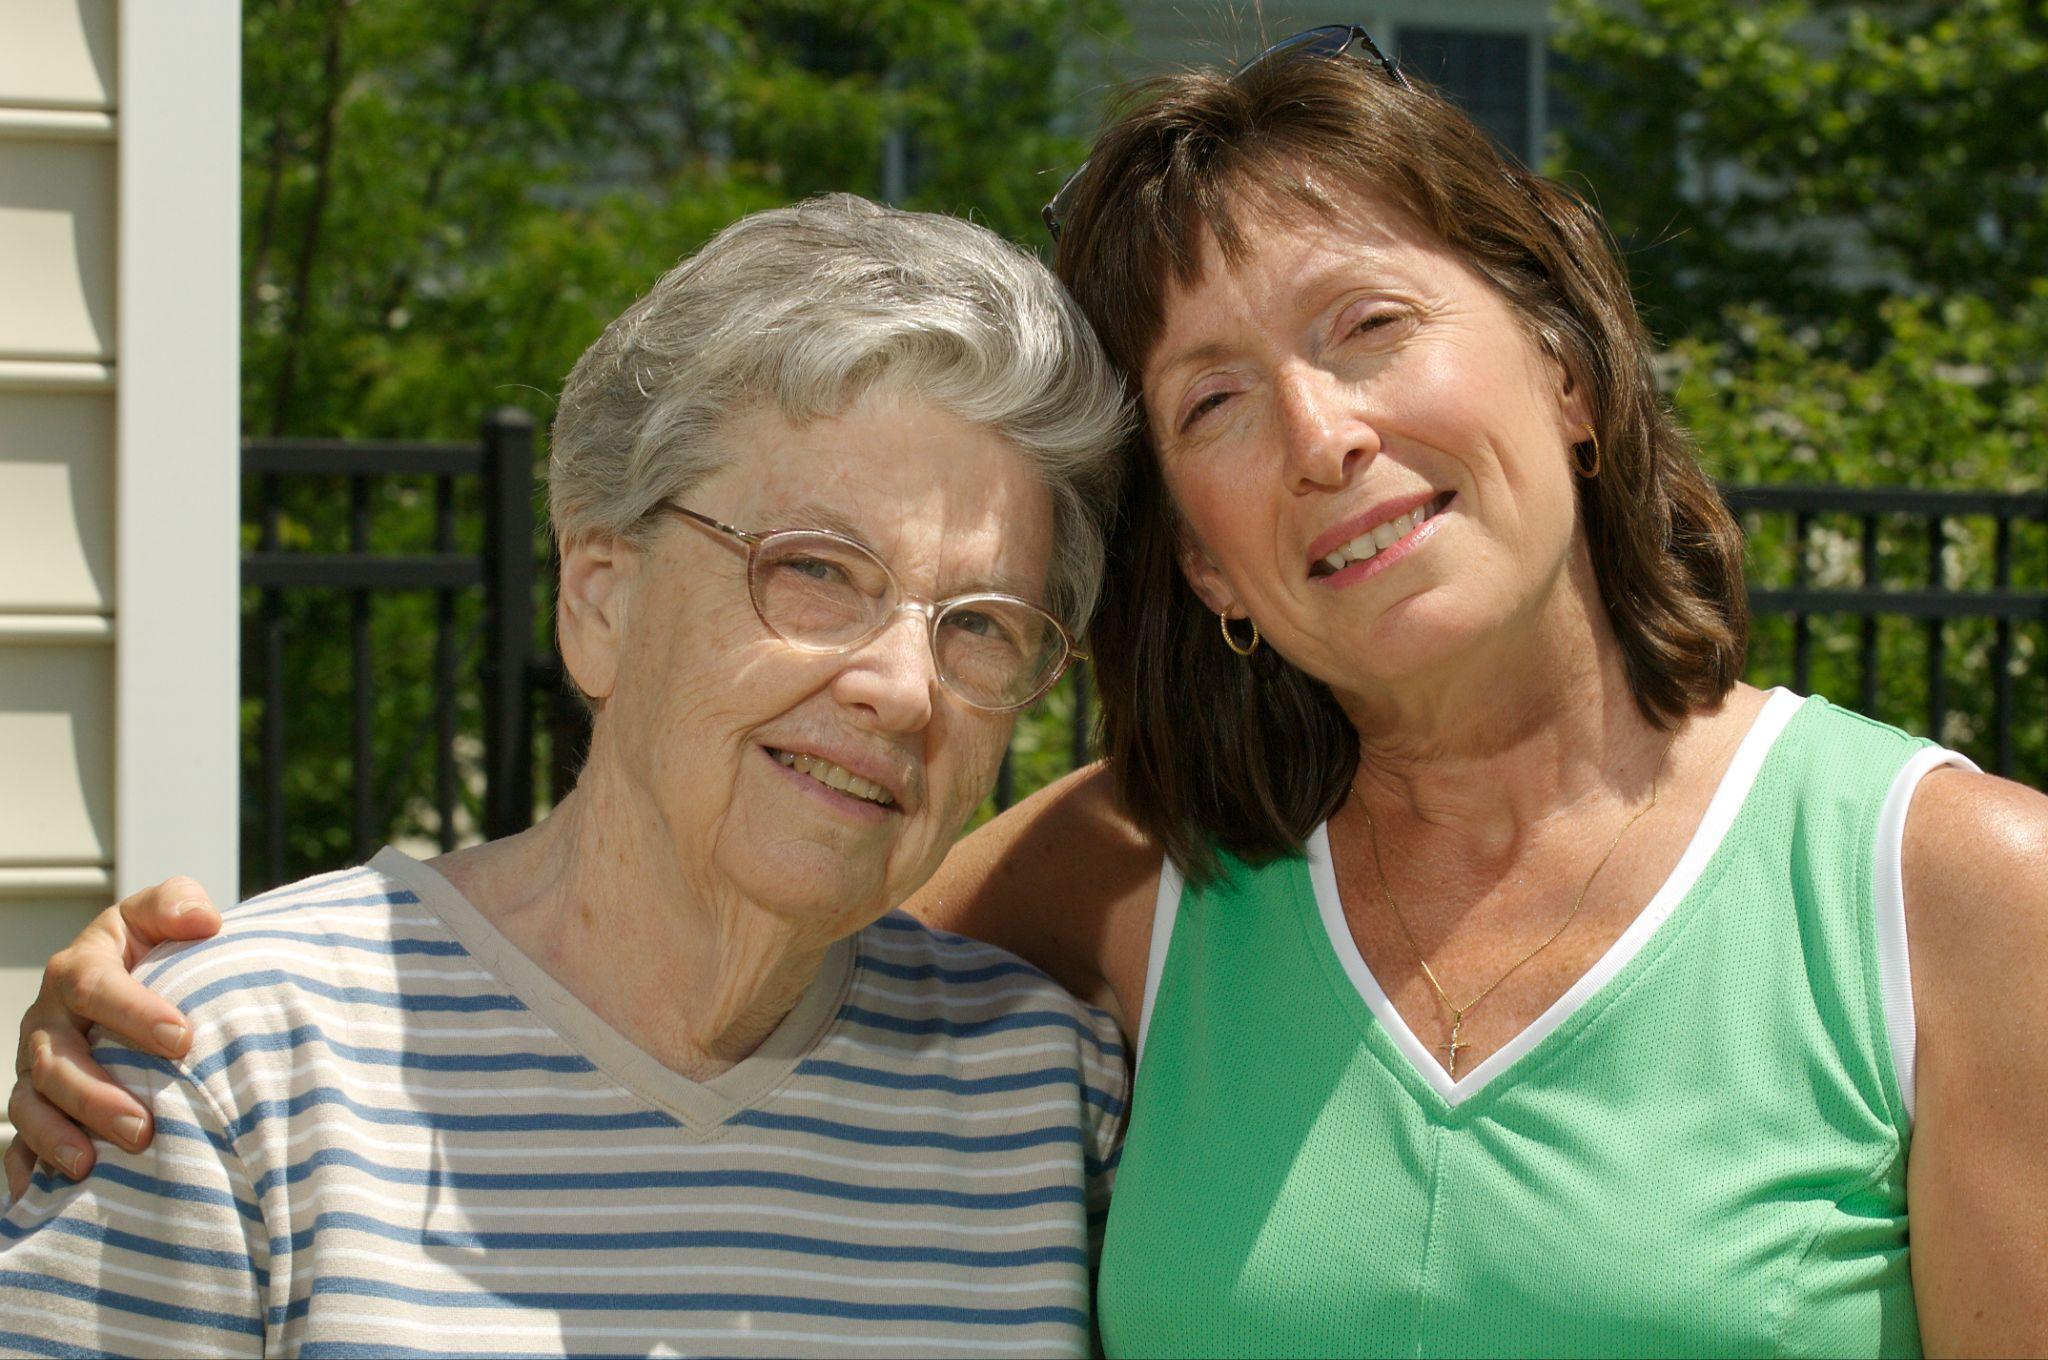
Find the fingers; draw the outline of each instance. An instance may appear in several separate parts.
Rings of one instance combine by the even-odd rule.
[[[13,1120],[40,1156],[70,1168],[52,1147],[44,1147],[52,1135],[68,1147],[92,1134],[137,1152],[150,1140],[150,1113],[95,1062],[83,1036],[74,1032],[60,1032],[38,1047],[26,1073],[35,1097],[56,1109],[55,1117],[84,1124],[84,1132],[53,1127],[53,1115],[36,1109],[44,1133],[37,1133],[18,1120]]]
[[[96,1023],[135,1047],[174,1060],[182,1057],[190,1046],[191,1028],[177,1008],[129,975],[128,963],[101,925],[119,913],[111,908],[92,923],[78,940],[52,956],[45,968],[42,994],[24,1019],[18,1062],[34,1059],[33,1046],[38,1034],[81,1033]]]
[[[130,895],[119,904],[119,916],[126,927],[127,966],[132,967],[155,945],[167,940],[192,940],[209,938],[220,930],[222,918],[201,885],[190,877],[176,876]]]
[[[61,1110],[40,1097],[25,1078],[17,1081],[8,1103],[8,1117],[17,1130],[16,1142],[7,1155],[7,1170],[11,1190],[16,1173],[17,1153],[25,1150],[29,1165],[20,1171],[24,1187],[35,1158],[39,1156],[73,1179],[81,1178],[92,1168],[94,1157],[90,1142]]]
[[[27,1192],[36,1158],[32,1150],[17,1137],[8,1147],[4,1160],[5,1177],[10,1202],[18,1202]]]

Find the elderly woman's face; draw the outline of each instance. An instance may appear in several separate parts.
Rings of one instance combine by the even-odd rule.
[[[1522,614],[1532,616],[1555,589],[1576,537],[1576,508],[1567,454],[1585,426],[1585,408],[1493,289],[1456,256],[1380,204],[1350,197],[1335,220],[1252,227],[1249,257],[1235,269],[1221,263],[1212,241],[1198,283],[1170,295],[1162,336],[1142,372],[1146,415],[1168,484],[1190,532],[1182,563],[1205,602],[1248,614],[1293,662],[1340,690],[1431,674]]]
[[[1013,721],[970,708],[937,683],[923,616],[901,610],[876,638],[834,655],[802,652],[768,632],[749,601],[745,546],[694,524],[670,519],[645,552],[621,556],[629,597],[614,647],[615,675],[603,693],[608,752],[632,787],[658,807],[685,879],[706,875],[834,937],[865,924],[925,882],[992,785]],[[1045,604],[1052,535],[1051,499],[1019,452],[1000,437],[915,398],[879,393],[836,416],[797,429],[770,412],[753,412],[726,430],[732,461],[681,498],[690,508],[753,532],[831,527],[858,539],[890,566],[906,594],[930,600],[996,588]]]

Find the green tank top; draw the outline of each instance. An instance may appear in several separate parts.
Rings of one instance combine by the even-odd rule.
[[[1854,714],[1780,691],[1767,700],[1670,878],[1604,958],[1516,1041],[1452,1083],[1395,1012],[1360,958],[1342,916],[1321,829],[1301,857],[1254,868],[1228,858],[1215,882],[1182,890],[1170,864],[1162,888],[1133,1105],[1107,1229],[1097,1299],[1107,1355],[1917,1355],[1920,1343],[1908,1265],[1906,1187],[1913,1035],[1898,858],[1907,799],[1926,770],[1963,759]]]

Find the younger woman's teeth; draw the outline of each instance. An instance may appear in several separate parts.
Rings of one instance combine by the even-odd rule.
[[[1361,534],[1325,557],[1323,561],[1333,573],[1352,563],[1370,559],[1378,552],[1399,541],[1433,514],[1434,501],[1389,520]]]
[[[774,758],[786,767],[795,769],[837,790],[885,807],[893,805],[893,799],[882,787],[856,775],[835,764],[814,756],[774,750]]]

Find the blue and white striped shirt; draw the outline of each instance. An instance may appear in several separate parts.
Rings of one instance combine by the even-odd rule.
[[[220,937],[153,955],[143,978],[188,1011],[197,1036],[187,1060],[172,1064],[105,1042],[97,1056],[153,1100],[158,1136],[140,1156],[105,1147],[93,1176],[76,1186],[43,1174],[0,1223],[0,1351],[37,1355],[93,1353],[374,1355],[711,1354],[1075,1355],[1090,1350],[1089,1286],[1126,1100],[1125,1054],[1114,1025],[1012,955],[891,915],[838,946],[805,997],[755,1054],[711,1082],[689,1082],[635,1048],[518,951],[434,870],[389,849],[365,868],[314,878],[234,908]]]

